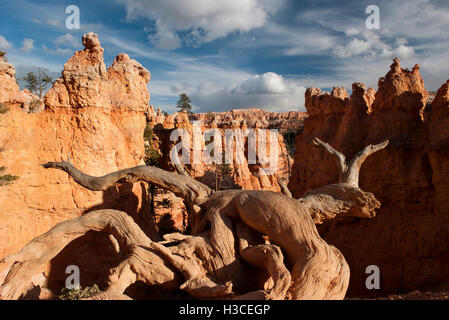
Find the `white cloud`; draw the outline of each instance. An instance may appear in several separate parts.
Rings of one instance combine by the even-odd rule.
[[[34,41],[33,39],[25,38],[22,43],[21,51],[27,53],[31,51],[34,47]]]
[[[68,48],[60,48],[58,47],[54,49],[53,50],[49,48],[43,44],[42,47],[43,51],[47,54],[67,55],[72,54],[73,54],[73,50]]]
[[[391,50],[387,48],[383,50],[382,55],[382,56],[387,57],[409,58],[413,56],[414,56],[415,52],[413,48],[402,44],[397,47],[392,49]]]
[[[269,72],[261,75],[254,75],[247,79],[233,83],[231,83],[226,86],[220,83],[205,82],[200,84],[195,88],[187,88],[186,92],[191,96],[194,103],[198,108],[196,111],[223,111],[231,109],[244,107],[263,108],[272,111],[302,110],[304,105],[304,99],[305,87],[301,86],[298,81],[286,79],[275,73]]]
[[[346,46],[342,46],[340,45],[335,48],[333,52],[337,57],[342,58],[346,58],[363,53],[371,47],[371,44],[368,42],[363,40],[353,39]]]
[[[358,29],[354,28],[350,28],[345,31],[346,36],[353,36],[358,34],[361,32]]]
[[[63,25],[62,21],[58,19],[49,19],[45,22],[49,25],[57,27],[62,27]]]
[[[181,41],[178,36],[178,35],[169,29],[159,23],[157,23],[157,33],[148,37],[155,47],[162,50],[173,50],[178,48],[181,47]]]
[[[42,50],[47,54],[58,55],[60,55],[64,56],[73,54],[73,53],[75,49],[79,49],[81,46],[81,42],[78,37],[76,37],[69,33],[60,36],[53,40],[55,47],[54,49],[50,48],[49,48],[45,45],[46,44],[42,45]]]
[[[236,86],[231,90],[232,93],[249,95],[247,94],[280,94],[287,93],[288,87],[283,77],[282,76],[272,72],[268,72],[261,75],[256,75],[248,79],[243,81]]]
[[[339,45],[334,48],[332,52],[338,59],[350,59],[359,56],[369,56],[387,58],[399,57],[400,58],[409,58],[414,56],[415,52],[414,48],[407,45],[408,41],[406,37],[396,37],[388,31],[383,31],[377,32],[369,30],[363,30],[363,31],[355,35],[357,37],[351,36],[347,36],[351,39],[344,45]],[[347,31],[345,34],[348,35]]]
[[[248,0],[244,1],[238,0],[217,1],[203,0],[186,0],[182,1],[172,0],[117,0],[126,6],[128,20],[138,17],[145,17],[156,21],[158,32],[156,35],[156,45],[164,41],[163,36],[168,37],[168,47],[174,47],[177,42],[174,33],[178,31],[186,31],[190,33],[194,32],[201,42],[209,42],[219,38],[224,37],[233,32],[246,32],[264,25],[268,18],[268,11],[259,0]],[[202,32],[198,33],[199,28]]]
[[[12,46],[6,39],[6,38],[0,35],[0,49],[3,50],[9,50]]]
[[[52,42],[58,47],[64,47],[62,46],[73,48],[77,48],[81,46],[80,40],[79,39],[74,37],[72,34],[68,33],[67,33],[64,35],[60,36],[55,40]]]
[[[235,41],[234,45],[239,48],[252,47],[257,47],[261,48],[266,47],[283,47],[282,53],[288,56],[322,54],[332,49],[338,44],[339,40],[338,36],[312,28],[304,27],[292,27],[273,22],[268,22],[261,31],[261,33],[255,41],[248,41],[248,39],[240,39]]]

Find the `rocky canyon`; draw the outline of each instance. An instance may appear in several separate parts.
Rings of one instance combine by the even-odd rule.
[[[134,297],[152,298],[159,294],[142,288],[143,284],[162,285],[164,289],[183,288],[190,297],[235,297],[277,299],[371,297],[424,289],[445,283],[449,269],[449,186],[449,80],[434,94],[427,92],[417,64],[412,70],[401,68],[399,59],[395,59],[384,77],[379,79],[377,91],[359,82],[353,83],[350,96],[345,88],[335,87],[330,93],[311,87],[305,93],[306,111],[272,112],[260,109],[237,109],[219,113],[165,113],[150,104],[151,72],[124,53],[119,53],[109,67],[105,66],[102,47],[96,33],[87,33],[82,38],[83,49],[75,53],[65,64],[61,74],[42,100],[17,85],[14,67],[0,58],[0,103],[10,109],[0,116],[0,164],[19,179],[0,188],[0,259],[6,258],[0,265],[0,284],[12,282],[10,262],[28,254],[28,247],[42,249],[49,261],[40,261],[44,266],[36,285],[53,290],[61,289],[66,264],[79,264],[83,273],[83,285],[95,284]],[[276,130],[277,168],[273,174],[260,175],[262,165],[249,163],[248,158],[239,164],[231,163],[218,185],[217,165],[200,163],[176,165],[169,154],[179,141],[170,138],[173,130],[181,129],[191,134],[197,122],[202,133],[213,128],[224,134],[226,130]],[[78,232],[67,229],[60,249],[51,235],[60,231],[57,224],[70,219],[84,226],[93,224],[92,230],[71,242],[67,240]],[[370,291],[365,287],[366,268],[371,265],[378,266],[381,274],[380,290]],[[262,283],[263,290],[256,290],[244,282],[251,261],[268,269],[249,276]],[[345,169],[336,165],[335,156],[363,161],[344,164],[357,170],[357,178],[344,180]],[[123,259],[127,254],[152,263],[152,269]],[[150,148],[157,154],[157,168],[145,165]],[[309,243],[317,251],[316,256],[297,254],[297,246],[309,253]],[[315,269],[319,281],[312,285],[306,276]],[[111,184],[99,180],[114,172]],[[232,228],[228,219],[241,219]],[[244,152],[250,147],[247,138],[243,144]],[[55,245],[47,251],[43,249],[49,242]],[[112,229],[110,236],[97,232]],[[146,279],[144,269],[154,276]],[[152,249],[143,254],[141,246]],[[200,141],[202,151],[206,141]],[[273,146],[267,142],[267,152]]]

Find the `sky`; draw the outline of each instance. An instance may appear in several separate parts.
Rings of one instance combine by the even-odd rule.
[[[304,110],[304,91],[311,86],[329,90],[336,86],[343,86],[350,92],[352,82],[363,82],[377,90],[378,78],[386,74],[394,57],[400,57],[402,67],[410,68],[419,63],[427,90],[437,90],[449,77],[449,0],[330,1],[318,0],[301,1],[283,0],[142,0],[53,1],[2,0],[0,4],[0,50],[7,50],[9,62],[15,66],[18,78],[41,67],[54,78],[60,77],[64,63],[78,50],[82,49],[81,38],[83,33],[96,32],[105,51],[104,56],[106,65],[110,65],[117,54],[124,51],[151,71],[152,78],[148,85],[151,96],[150,104],[170,113],[176,110],[176,103],[180,93],[186,92],[191,98],[194,112],[223,111],[238,108],[254,107],[274,111]],[[80,29],[68,29],[65,22],[72,12],[66,13],[66,7],[73,4],[79,8]],[[366,11],[369,4],[379,7],[379,29],[369,29],[366,24],[373,11]]]

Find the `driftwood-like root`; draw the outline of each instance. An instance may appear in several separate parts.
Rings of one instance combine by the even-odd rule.
[[[244,260],[255,268],[261,269],[265,269],[270,277],[265,284],[265,290],[257,290],[237,297],[234,299],[265,300],[282,300],[286,298],[286,295],[291,283],[291,275],[284,263],[284,257],[281,250],[278,246],[269,243],[252,245],[260,239],[254,238],[254,233],[243,224],[237,224],[237,234],[239,238],[239,250],[241,255]]]

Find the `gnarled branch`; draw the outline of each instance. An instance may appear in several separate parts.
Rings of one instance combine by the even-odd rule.
[[[357,154],[348,162],[343,154],[316,137],[313,140],[314,145],[320,146],[327,152],[336,158],[340,171],[339,184],[330,184],[314,190],[308,191],[303,197],[298,200],[301,204],[309,213],[316,224],[320,224],[327,221],[334,220],[340,220],[347,217],[372,218],[375,216],[375,211],[380,207],[380,203],[372,193],[363,191],[359,187],[359,174],[361,166],[368,156],[384,148],[388,145],[389,141],[386,140],[376,145],[369,145]]]
[[[367,158],[369,156],[376,152],[385,148],[389,144],[389,140],[386,140],[376,145],[370,145],[366,146],[363,150],[356,154],[348,164],[349,169],[345,175],[344,178],[348,183],[358,187],[360,169],[362,165]]]
[[[284,182],[283,180],[279,178],[277,181],[281,189],[281,193],[282,193],[288,197],[293,198],[292,194],[288,187]]]
[[[72,165],[70,162],[63,161],[61,162],[48,162],[41,165],[45,168],[54,168],[62,170],[68,173],[75,181],[89,190],[98,191],[104,191],[117,183],[124,182],[130,182],[145,181],[172,192],[177,196],[184,199],[193,205],[199,205],[207,200],[212,191],[208,186],[188,176],[178,174],[166,171],[162,169],[150,166],[138,166],[110,173],[100,177],[96,177],[85,174]]]
[[[376,152],[383,149],[388,145],[389,141],[387,140],[375,145],[369,145],[362,150],[358,153],[348,162],[345,156],[340,152],[336,150],[327,143],[322,141],[317,136],[313,140],[313,144],[316,146],[320,146],[327,152],[335,157],[340,170],[340,174],[339,183],[347,184],[355,187],[359,187],[359,175],[360,169],[363,163],[367,157]]]

